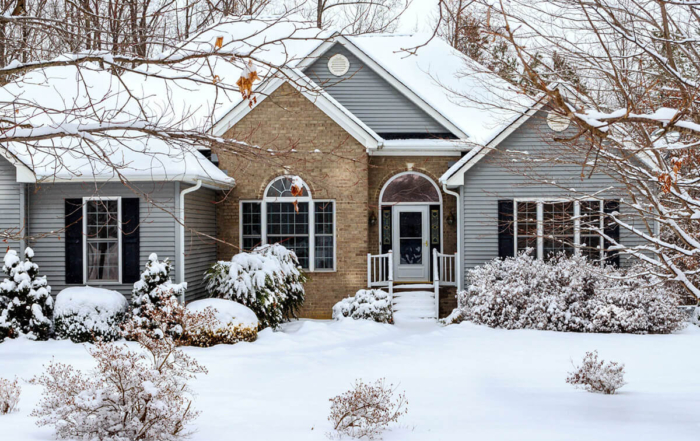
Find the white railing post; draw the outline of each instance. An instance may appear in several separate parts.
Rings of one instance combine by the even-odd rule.
[[[434,287],[435,305],[436,319],[440,318],[439,317],[439,278],[438,257],[438,253],[437,249],[433,249],[433,281]]]
[[[391,249],[390,251],[389,249],[387,261],[388,259],[388,275],[389,291],[390,297],[393,297],[393,254]]]
[[[372,283],[371,277],[372,271],[371,264],[372,260],[372,256],[369,252],[367,255],[367,279],[368,287],[370,287],[371,289]]]

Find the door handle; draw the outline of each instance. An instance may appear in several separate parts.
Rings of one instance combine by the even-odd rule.
[[[428,242],[426,239],[425,244],[425,246],[428,247]]]

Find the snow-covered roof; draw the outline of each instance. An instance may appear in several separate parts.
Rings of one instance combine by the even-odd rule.
[[[465,134],[470,142],[479,145],[486,145],[533,104],[533,100],[493,73],[464,55],[439,38],[431,38],[430,34],[417,33],[413,34],[382,34],[348,37],[347,40],[368,56],[383,69]],[[412,48],[418,48],[414,54],[408,50]]]
[[[143,130],[167,126],[171,130],[207,132],[216,120],[242,100],[236,85],[248,56],[255,60],[259,76],[263,79],[278,72],[277,66],[294,65],[318,45],[317,38],[330,35],[298,17],[292,16],[283,19],[276,17],[261,17],[254,19],[230,18],[199,34],[172,52],[158,55],[163,59],[174,60],[177,64],[140,66],[118,78],[105,68],[93,63],[84,63],[79,66],[63,66],[31,71],[19,80],[0,88],[0,102],[16,105],[15,119],[27,128],[18,128],[5,133],[5,137],[21,135],[37,136],[46,135],[48,139],[7,143],[9,160],[30,170],[22,179],[55,182],[116,179],[120,176],[130,180],[202,181],[206,185],[230,187],[236,182],[207,160],[192,142],[184,139],[166,141],[159,137],[147,135]],[[240,55],[189,59],[203,49],[213,50],[219,37],[223,38],[221,52]],[[109,62],[110,54],[104,53],[104,59]],[[4,109],[6,114],[12,114],[12,110]]]

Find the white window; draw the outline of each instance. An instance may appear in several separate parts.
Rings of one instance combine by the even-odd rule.
[[[250,250],[260,245],[278,243],[295,252],[303,269],[311,271],[334,271],[336,267],[335,214],[335,203],[331,200],[313,200],[307,185],[297,177],[283,176],[272,181],[266,188],[263,201],[242,201],[240,208],[240,228],[241,246],[243,250]]]
[[[84,271],[86,283],[94,282],[121,283],[121,198],[84,198],[83,215],[84,248],[83,252],[85,265]]]
[[[575,201],[567,200],[515,200],[514,206],[515,238],[514,244],[516,254],[530,248],[535,249],[535,254],[539,259],[548,258],[553,254],[561,252],[568,254],[580,253],[592,260],[601,260],[605,257],[603,239],[595,230],[602,230],[604,226],[604,201],[594,200]]]

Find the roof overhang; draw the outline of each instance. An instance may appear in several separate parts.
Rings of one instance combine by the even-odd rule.
[[[249,106],[247,101],[243,100],[214,125],[211,131],[214,136],[222,136],[283,84],[288,83],[303,95],[367,149],[376,149],[382,141],[382,138],[346,109],[305,75],[297,69],[283,69],[284,78],[277,76],[266,80],[255,88],[255,92],[259,98],[257,103],[254,107]]]

